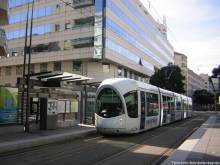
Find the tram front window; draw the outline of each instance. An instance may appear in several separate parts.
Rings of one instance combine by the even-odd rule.
[[[124,114],[123,108],[122,106],[122,102],[120,98],[117,93],[113,90],[109,88],[104,88],[99,94],[97,98],[97,114],[102,117],[107,118],[115,117],[120,115]]]

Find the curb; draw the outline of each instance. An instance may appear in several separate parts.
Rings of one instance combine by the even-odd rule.
[[[199,141],[205,132],[207,127],[210,123],[215,118],[214,116],[210,116],[193,134],[184,141],[182,145],[180,145],[176,151],[161,164],[163,165],[167,165],[174,164],[174,160],[176,162],[182,163],[180,162],[185,162],[188,157],[193,150],[193,149]]]
[[[76,132],[60,134],[58,135],[49,135],[44,137],[32,138],[34,139],[21,140],[13,142],[6,142],[2,144],[0,144],[0,155],[9,153],[10,152],[26,149],[34,147],[36,147],[51,144],[65,141],[77,139],[81,137],[82,137],[97,133],[96,132],[96,130],[91,130],[87,131],[80,131],[76,133]]]

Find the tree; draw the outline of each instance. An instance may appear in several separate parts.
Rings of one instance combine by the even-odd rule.
[[[215,98],[214,94],[206,90],[196,90],[193,95],[193,102],[197,104],[204,105],[209,105],[214,104],[214,100]]]
[[[185,93],[183,80],[185,80],[185,77],[181,74],[181,70],[178,66],[170,64],[167,65],[169,66],[163,67],[159,70],[153,75],[152,75],[150,79],[150,83],[161,88],[162,88],[175,92],[180,93]]]
[[[217,78],[218,75],[220,75],[220,64],[218,67],[213,69],[212,72],[212,77]]]

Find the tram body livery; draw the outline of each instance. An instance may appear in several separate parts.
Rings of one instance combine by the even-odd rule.
[[[101,133],[117,133],[121,134],[126,133],[136,133],[171,123],[175,121],[184,119],[192,116],[192,102],[191,98],[169,91],[159,88],[155,86],[134,80],[130,79],[122,78],[115,78],[113,79],[107,79],[102,82],[99,87],[96,94],[96,103],[95,124],[97,131]]]

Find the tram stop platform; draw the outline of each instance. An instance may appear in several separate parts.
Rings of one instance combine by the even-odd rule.
[[[22,125],[6,125],[4,126],[0,126],[0,156],[6,154],[10,152],[15,152],[19,150],[23,150],[34,147],[38,147],[44,145],[61,142],[64,141],[70,141],[74,139],[78,139],[82,137],[96,133],[96,130],[94,126],[84,125],[77,125],[72,127],[53,130],[32,130],[28,133],[24,132],[24,126]]]
[[[174,165],[185,164],[183,165],[192,164],[200,164],[207,165],[212,164],[216,165],[216,164],[220,165],[220,114],[213,114],[213,115],[209,117],[210,118],[182,144],[168,159],[163,162],[163,165]]]

